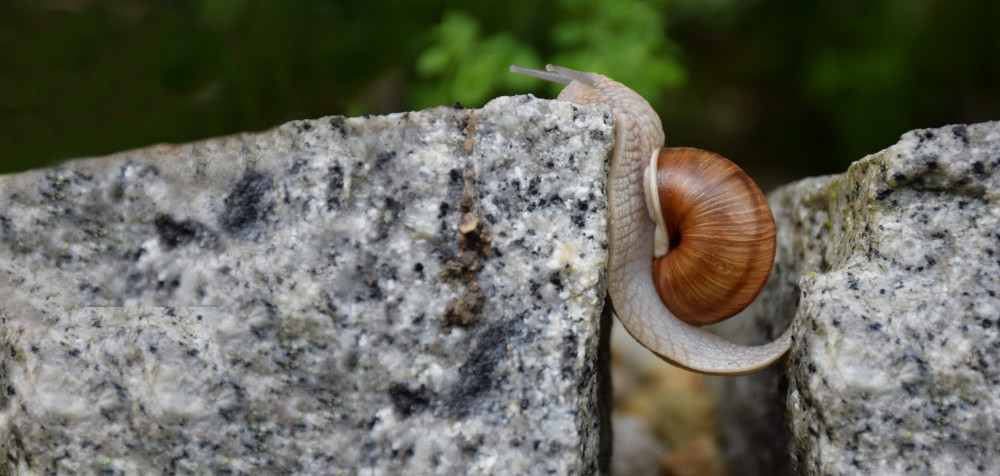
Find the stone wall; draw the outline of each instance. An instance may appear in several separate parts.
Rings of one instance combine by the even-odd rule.
[[[602,318],[607,240],[604,181],[615,121],[609,109],[522,97],[498,98],[479,110],[443,108],[384,116],[295,121],[269,131],[181,145],[163,145],[0,178],[0,474],[92,472],[357,473],[590,474],[607,469],[610,443],[607,373],[607,313]],[[1000,202],[1000,122],[912,131],[892,147],[855,162],[844,175],[804,179],[769,194],[779,233],[774,273],[760,298],[740,316],[712,328],[734,340],[762,344],[792,324],[795,342],[788,357],[757,375],[716,378],[724,449],[735,474],[987,474],[1000,462]]]

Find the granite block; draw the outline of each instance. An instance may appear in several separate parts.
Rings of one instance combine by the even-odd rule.
[[[607,243],[604,181],[613,138],[614,117],[605,105],[580,106],[521,96],[497,98],[480,109],[440,108],[390,115],[293,121],[271,130],[178,145],[160,145],[0,178],[0,474],[174,473],[275,474],[590,474],[607,465],[607,411],[600,399],[603,371],[598,359]]]
[[[788,358],[779,366],[755,375],[720,381],[720,419],[730,463],[744,474],[844,475],[849,474],[992,474],[1000,462],[1000,270],[1000,121],[910,131],[897,144],[855,162],[845,174],[808,179],[781,187],[768,195],[778,226],[778,252],[773,275],[761,298],[726,333],[747,325],[764,334],[793,320],[794,343]]]

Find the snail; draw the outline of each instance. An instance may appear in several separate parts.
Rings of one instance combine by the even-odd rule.
[[[556,98],[579,104],[599,102],[610,105],[616,117],[615,140],[606,188],[610,214],[607,290],[615,313],[625,328],[639,343],[670,363],[704,374],[739,375],[761,370],[782,356],[791,346],[790,328],[770,344],[743,347],[701,329],[701,325],[717,322],[739,312],[755,298],[767,280],[775,255],[775,231],[773,218],[763,194],[746,174],[731,162],[714,153],[692,148],[664,148],[664,135],[659,118],[647,101],[624,85],[602,75],[549,65],[543,71],[510,66],[511,71],[567,85]]]

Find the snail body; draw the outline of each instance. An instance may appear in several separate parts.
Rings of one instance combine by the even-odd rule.
[[[738,375],[753,372],[771,364],[787,351],[791,343],[790,330],[771,343],[760,346],[741,346],[699,329],[699,325],[721,320],[745,307],[758,294],[769,274],[774,254],[774,227],[769,208],[750,213],[739,211],[740,202],[766,203],[758,188],[749,181],[759,198],[726,197],[725,188],[696,177],[673,182],[675,175],[708,173],[729,175],[741,170],[716,154],[695,149],[663,149],[664,136],[660,120],[648,102],[632,90],[606,76],[549,65],[544,72],[511,66],[511,70],[567,85],[556,98],[579,104],[599,102],[610,105],[616,117],[615,140],[606,188],[610,217],[607,289],[616,315],[630,334],[662,359],[693,371],[710,374]],[[728,238],[727,233],[761,221],[770,223],[770,245],[766,230],[749,240]],[[761,282],[747,285],[718,285],[717,281],[759,275],[762,264],[766,269]],[[721,300],[727,309],[720,311],[711,308]],[[731,265],[735,263],[751,263],[750,270]],[[705,221],[711,224],[706,228],[690,227]],[[685,194],[681,190],[695,190],[703,193]],[[671,289],[658,294],[657,286]],[[731,242],[722,247],[716,245],[725,240]],[[716,290],[702,294],[706,286]],[[654,256],[660,264],[652,265]]]

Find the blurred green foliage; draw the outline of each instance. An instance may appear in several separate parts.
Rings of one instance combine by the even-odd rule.
[[[524,91],[538,88],[538,80],[520,75],[505,74],[510,64],[539,68],[548,62],[586,71],[615,71],[615,79],[626,84],[654,103],[660,99],[662,90],[680,85],[684,78],[684,69],[677,59],[678,50],[667,37],[662,12],[664,1],[644,2],[633,0],[561,0],[552,4],[552,11],[558,22],[546,27],[538,44],[530,44],[506,31],[499,31],[484,37],[479,20],[465,10],[447,10],[440,24],[431,30],[435,43],[417,58],[416,69],[422,80],[415,89],[413,104],[418,107],[428,107],[456,100],[466,104],[480,105],[500,92]],[[549,84],[549,96],[556,96],[563,85]],[[547,61],[542,59],[537,51],[542,46],[551,51]]]
[[[414,87],[412,102],[416,108],[431,107],[453,101],[469,104],[481,104],[500,90],[528,89],[530,81],[515,75],[503,74],[511,63],[538,64],[541,60],[531,46],[519,41],[511,34],[502,31],[484,38],[479,23],[473,16],[463,11],[449,10],[444,13],[441,23],[430,30],[435,42],[417,58],[415,65],[417,73],[423,80]]]
[[[476,108],[497,95],[530,93],[553,98],[560,86],[506,72],[509,64],[538,68],[549,62],[613,77],[643,94],[661,113],[669,144],[701,147],[725,154],[759,178],[765,188],[809,174],[839,172],[850,162],[892,144],[901,133],[914,128],[1000,119],[1000,37],[995,30],[1000,18],[1000,2],[934,0],[847,2],[836,1],[636,0],[515,0],[506,2],[425,0],[275,1],[261,0],[3,0],[0,4],[0,173],[48,165],[66,158],[106,154],[160,142],[182,142],[247,130],[261,130],[289,120],[335,114],[385,113],[458,103]]]

